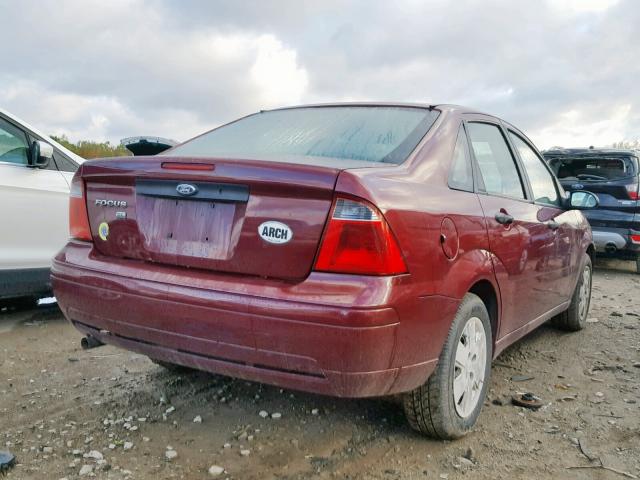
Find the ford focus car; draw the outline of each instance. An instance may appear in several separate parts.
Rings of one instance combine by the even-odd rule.
[[[461,107],[442,105],[337,104],[267,110],[229,123],[155,156],[90,161],[83,164],[73,180],[70,203],[70,240],[55,259],[51,278],[64,316],[94,343],[108,343],[139,352],[164,365],[178,365],[285,387],[343,397],[363,397],[402,394],[410,426],[436,438],[456,438],[471,429],[479,415],[489,382],[491,360],[506,347],[549,319],[568,331],[584,328],[590,301],[593,246],[590,228],[579,209],[594,207],[599,202],[595,194],[576,190],[567,196],[532,143],[517,128],[497,118]]]

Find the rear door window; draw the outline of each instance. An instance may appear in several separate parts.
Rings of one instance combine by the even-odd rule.
[[[505,139],[499,127],[492,124],[471,122],[466,125],[472,149],[480,171],[485,191],[488,193],[520,199],[525,199],[525,194],[522,182],[513,157]]]
[[[515,147],[526,170],[528,176],[535,202],[557,206],[559,205],[559,196],[552,175],[536,152],[518,135],[509,130],[509,136]]]

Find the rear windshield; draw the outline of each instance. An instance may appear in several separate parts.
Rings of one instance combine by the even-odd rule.
[[[398,164],[405,160],[436,120],[438,112],[424,108],[398,107],[370,107],[351,106],[347,107],[308,107],[268,111],[255,114],[216,129],[165,152],[160,155],[258,159],[280,161],[294,161],[307,158],[304,163],[314,163],[311,158],[326,158]]]
[[[605,181],[622,179],[638,175],[637,162],[634,157],[617,157],[592,157],[586,158],[582,157],[556,158],[552,158],[548,159],[549,165],[559,179],[568,181],[573,180],[586,181]]]

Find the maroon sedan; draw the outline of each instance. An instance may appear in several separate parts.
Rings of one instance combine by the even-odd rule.
[[[166,366],[183,366],[286,387],[342,397],[361,397],[403,394],[405,411],[413,428],[438,438],[455,438],[470,430],[479,415],[489,382],[491,360],[506,347],[549,319],[568,331],[584,328],[590,301],[593,246],[590,228],[578,209],[596,206],[598,200],[592,193],[575,191],[567,197],[531,142],[517,128],[497,118],[461,107],[389,104],[335,104],[262,111],[210,131],[157,156],[88,161],[82,165],[73,182],[70,205],[71,240],[55,259],[52,272],[55,294],[66,317],[93,343],[108,343],[139,352]]]

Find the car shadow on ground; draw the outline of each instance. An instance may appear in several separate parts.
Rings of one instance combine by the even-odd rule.
[[[22,301],[5,301],[0,303],[0,334],[10,331],[20,325],[33,326],[52,321],[64,321],[58,305],[54,302],[49,302],[35,305],[35,301],[24,302]]]
[[[409,428],[403,414],[401,396],[360,399],[344,399],[301,392],[200,372],[174,373],[155,365],[149,367],[148,361],[141,356],[147,374],[144,388],[146,395],[137,390],[128,395],[126,401],[133,406],[158,401],[159,396],[171,399],[171,404],[178,404],[191,413],[203,405],[213,405],[219,410],[222,403],[225,410],[231,409],[231,414],[243,418],[254,418],[262,409],[270,413],[275,411],[291,416],[303,418],[315,411],[330,416],[336,421],[371,429],[378,435],[414,435],[418,438],[423,438]],[[548,345],[560,352],[564,337],[574,334],[558,330],[547,322],[501,352],[492,365],[493,373],[490,388],[496,391],[513,391],[515,386],[508,379],[513,375],[524,372],[527,368],[527,362],[521,359],[533,357],[546,358],[555,354],[556,350],[543,351]],[[605,260],[596,261],[596,270],[609,270],[635,275],[628,262]]]
[[[240,421],[258,420],[260,410],[268,413],[279,412],[285,417],[301,420],[310,416],[314,411],[338,424],[358,427],[367,437],[367,432],[378,437],[398,436],[432,441],[411,430],[404,416],[401,395],[377,398],[354,399],[340,398],[302,392],[196,371],[176,373],[154,365],[147,370],[146,382],[142,382],[142,387],[126,393],[124,401],[131,408],[141,409],[146,405],[157,403],[159,398],[164,398],[166,402],[184,413],[186,422],[206,405],[210,414],[235,416]],[[490,388],[498,391],[511,390],[513,386],[503,379],[520,372],[518,358],[524,350],[534,350],[533,345],[559,342],[566,333],[547,325],[543,325],[506,349],[493,363],[493,371],[500,370],[502,374],[492,376]],[[143,357],[139,361],[147,362]]]
[[[629,260],[623,260],[596,256],[594,267],[596,270],[605,272],[609,271],[613,273],[623,273],[636,274],[636,265],[635,261]]]
[[[269,413],[279,412],[286,416],[302,419],[317,411],[319,415],[329,416],[342,423],[375,431],[377,435],[413,435],[417,438],[423,438],[411,430],[404,418],[400,396],[360,399],[344,399],[302,392],[196,371],[174,373],[152,363],[143,356],[135,354],[133,362],[127,362],[126,369],[131,383],[123,388],[115,388],[110,395],[115,403],[129,410],[145,411],[151,405],[162,403],[176,406],[185,416],[185,420],[189,421],[189,415],[203,410],[205,405],[211,414],[230,415],[238,420],[259,418],[259,412],[263,410]],[[518,359],[524,355],[543,355],[536,351],[536,345],[555,344],[562,341],[562,336],[570,335],[545,323],[503,351],[493,363],[493,373],[490,387],[498,391],[511,390],[513,386],[505,378],[522,370],[522,362]],[[12,306],[3,308],[0,312],[0,334],[11,330],[19,325],[30,326],[50,322],[65,322],[57,304],[53,303],[29,309]],[[634,275],[628,262],[605,260],[596,260],[596,269],[620,271]],[[96,355],[98,349],[90,351]]]
[[[181,373],[170,372],[156,365],[148,372],[149,391],[155,398],[160,391],[160,397],[167,399],[167,403],[182,404],[182,408],[192,405],[197,406],[208,404],[228,407],[244,418],[259,417],[259,412],[263,410],[270,414],[278,412],[285,416],[308,416],[317,411],[319,415],[332,415],[366,424],[381,426],[390,434],[408,431],[402,412],[399,397],[379,397],[359,399],[340,398],[279,388],[279,387],[196,371]],[[140,390],[134,393],[138,398],[129,397],[136,403],[140,402]],[[159,400],[148,398],[141,403]]]

